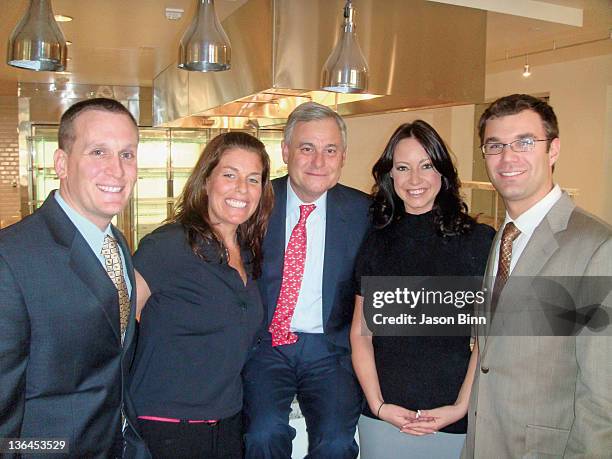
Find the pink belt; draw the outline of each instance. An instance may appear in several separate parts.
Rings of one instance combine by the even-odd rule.
[[[199,424],[203,423],[210,424],[216,424],[219,420],[183,420],[174,418],[170,418],[150,416],[138,416],[138,419],[161,422],[174,423],[178,423],[185,422],[191,424]]]

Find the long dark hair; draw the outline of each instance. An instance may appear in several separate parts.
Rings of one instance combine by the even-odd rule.
[[[270,162],[264,144],[256,138],[244,132],[229,132],[218,135],[207,144],[186,183],[183,191],[176,204],[175,215],[170,221],[181,223],[186,229],[189,243],[193,251],[199,258],[206,259],[201,249],[203,242],[215,242],[219,244],[221,249],[225,249],[223,242],[214,232],[208,212],[208,197],[206,189],[206,182],[226,151],[231,149],[238,148],[257,153],[263,165],[262,178],[262,192],[260,201],[256,210],[252,216],[238,227],[237,234],[240,246],[248,248],[252,254],[253,277],[257,278],[261,273],[262,251],[262,243],[267,227],[268,221],[273,205],[273,192],[270,180]]]
[[[467,206],[459,195],[460,183],[457,172],[448,149],[444,142],[434,128],[422,120],[417,120],[411,123],[406,123],[399,126],[389,140],[381,156],[373,167],[372,172],[375,182],[372,192],[373,202],[371,210],[375,226],[382,228],[404,214],[404,204],[395,191],[392,178],[390,173],[393,167],[393,157],[396,147],[402,139],[413,138],[419,142],[431,160],[434,167],[441,175],[441,188],[435,199],[433,207],[434,222],[441,236],[451,236],[468,232],[475,223],[474,219],[467,214]]]

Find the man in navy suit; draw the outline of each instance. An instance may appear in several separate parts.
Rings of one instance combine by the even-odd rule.
[[[338,459],[358,457],[358,447],[354,440],[355,428],[362,406],[361,390],[353,372],[350,359],[349,332],[354,303],[353,267],[356,255],[369,225],[368,220],[369,198],[360,191],[337,184],[346,156],[346,127],[342,118],[329,108],[310,101],[296,108],[287,121],[282,148],[283,159],[288,167],[288,176],[273,181],[275,204],[264,243],[264,263],[259,285],[267,315],[267,321],[244,371],[247,430],[245,437],[246,457],[250,459],[263,458],[290,458],[295,431],[288,423],[291,402],[296,395],[306,422],[309,442],[308,457]],[[299,224],[305,224],[304,240],[296,245]]]
[[[135,280],[129,249],[120,231],[111,224],[111,219],[127,205],[137,174],[136,155],[138,143],[138,127],[130,112],[118,102],[110,99],[90,99],[73,105],[62,116],[59,131],[59,146],[54,155],[55,170],[60,181],[60,190],[52,192],[40,208],[20,222],[0,232],[0,438],[66,439],[68,457],[114,458],[119,457],[150,457],[135,427],[136,417],[124,387],[135,344]],[[122,412],[126,422],[122,435]],[[32,450],[21,450],[26,457]]]

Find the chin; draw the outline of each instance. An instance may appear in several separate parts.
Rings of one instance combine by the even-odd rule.
[[[121,204],[117,204],[105,205],[100,207],[101,213],[106,214],[104,215],[110,216],[109,218],[111,219],[118,214],[122,212],[122,211],[125,207],[125,204]]]

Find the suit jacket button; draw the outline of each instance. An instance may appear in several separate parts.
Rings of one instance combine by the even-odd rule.
[[[260,336],[257,340],[257,345],[261,344],[262,340]]]
[[[489,371],[489,367],[483,366],[481,367],[481,371],[483,374],[487,374]]]

